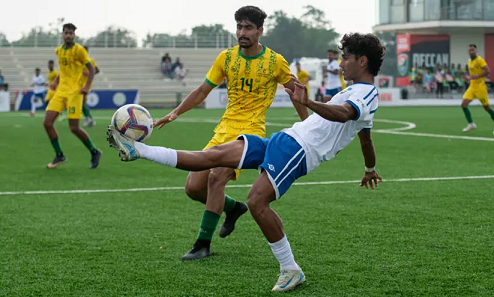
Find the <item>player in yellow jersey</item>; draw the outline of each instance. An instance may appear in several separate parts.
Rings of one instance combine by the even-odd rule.
[[[304,70],[301,69],[301,65],[298,61],[296,64],[297,72],[297,77],[300,82],[305,85],[307,90],[308,96],[310,99],[309,82],[309,81],[311,78],[308,72]]]
[[[54,160],[46,166],[49,168],[55,168],[67,160],[61,149],[54,123],[56,119],[66,107],[68,111],[68,118],[70,130],[81,140],[91,153],[91,161],[90,168],[96,168],[99,164],[99,160],[101,156],[101,151],[96,149],[88,135],[79,125],[79,121],[82,116],[82,112],[83,94],[87,94],[94,75],[94,69],[85,50],[80,44],[74,43],[75,33],[76,28],[73,24],[69,23],[63,25],[63,33],[64,44],[58,47],[55,51],[57,56],[60,69],[60,73],[49,87],[54,91],[56,88],[56,93],[50,101],[47,107],[44,122],[44,126],[53,147],[56,153]],[[85,64],[88,68],[89,72],[86,85],[81,89],[79,82]]]
[[[48,63],[48,67],[49,71],[47,76],[48,82],[47,86],[50,86],[54,81],[59,74],[57,70],[55,69],[54,68],[54,62],[53,60],[49,60]],[[47,105],[50,99],[52,99],[55,93],[55,91],[56,90],[48,89],[45,99],[45,104]]]
[[[205,148],[214,150],[215,146],[236,140],[239,135],[247,133],[264,137],[266,132],[265,127],[265,116],[266,110],[272,103],[279,83],[294,91],[294,79],[292,79],[288,63],[281,55],[260,44],[259,39],[263,33],[263,25],[266,15],[260,8],[252,6],[244,6],[234,13],[237,24],[236,34],[239,44],[220,53],[213,65],[207,74],[204,82],[187,96],[185,100],[173,111],[154,123],[160,128],[164,125],[173,121],[180,115],[198,105],[205,100],[211,90],[221,83],[226,76],[227,82],[227,92],[229,101],[224,114],[214,131],[215,135]],[[192,199],[206,204],[206,209],[203,216],[198,237],[194,246],[182,259],[187,260],[200,259],[211,255],[210,248],[211,240],[222,212],[226,212],[226,217],[220,230],[220,237],[227,237],[234,229],[236,220],[247,211],[247,204],[236,201],[225,195],[225,185],[230,180],[236,180],[240,171],[227,168],[216,168],[211,170],[190,173],[186,182],[186,194]],[[302,121],[309,116],[307,109],[294,101],[294,105]]]
[[[92,116],[91,115],[90,111],[86,104],[87,100],[87,94],[83,94],[83,112],[85,119],[84,123],[84,127],[91,127],[95,125],[96,123]],[[81,77],[80,82],[80,86],[82,87],[86,85],[89,73],[88,69],[85,65],[84,69],[83,74]],[[95,69],[95,75],[97,75],[100,71],[94,59],[90,58],[89,59],[91,63]],[[87,46],[84,46],[84,48],[89,55],[89,50]],[[92,88],[92,82],[89,88],[88,93],[89,94]]]
[[[346,81],[344,80],[344,76],[342,72],[340,70],[340,73],[339,78],[341,83],[342,89],[343,91],[346,87]],[[339,54],[338,52],[334,55],[336,55],[337,61],[340,66],[341,63],[341,59],[338,58]]]
[[[474,123],[469,109],[468,108],[469,104],[476,98],[480,101],[485,111],[489,113],[494,122],[494,113],[489,104],[487,88],[485,81],[485,77],[489,77],[490,73],[490,70],[487,64],[483,58],[477,55],[477,48],[475,44],[470,44],[468,50],[470,58],[467,65],[470,77],[470,85],[464,94],[461,106],[465,114],[468,124],[463,130],[463,132],[468,132],[477,128],[476,124]]]

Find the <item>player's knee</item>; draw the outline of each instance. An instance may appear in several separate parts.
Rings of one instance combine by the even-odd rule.
[[[485,105],[484,107],[483,105],[484,110],[488,112],[492,109],[491,108],[489,105]]]
[[[43,124],[46,130],[47,129],[52,129],[54,126],[54,122],[50,120],[45,118]]]
[[[224,151],[221,146],[213,146],[205,151],[205,152],[207,155],[207,157],[210,161],[215,162],[222,159],[224,152]]]
[[[468,107],[468,103],[466,102],[462,102],[461,107],[463,108],[467,108]]]
[[[69,127],[71,132],[75,134],[77,134],[79,130],[79,126],[77,125],[78,126],[74,125],[70,125]]]
[[[208,186],[210,187],[214,187],[225,186],[229,180],[233,178],[235,173],[233,169],[223,168],[214,168],[216,169],[212,169],[209,175],[208,180]]]
[[[206,188],[205,190],[203,185],[199,184],[195,181],[193,179],[187,178],[185,188],[185,192],[187,196],[193,200],[198,201],[202,201],[203,197],[203,193],[208,190]]]
[[[269,204],[270,203],[266,202],[266,198],[264,194],[258,189],[256,189],[252,188],[248,195],[248,200],[247,202],[250,213],[251,212],[252,216],[257,217],[262,216],[263,213],[266,208],[269,208]]]

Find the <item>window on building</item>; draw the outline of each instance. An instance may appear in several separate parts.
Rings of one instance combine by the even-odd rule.
[[[409,21],[411,22],[415,22],[424,21],[425,16],[424,13],[424,8],[425,0],[410,0],[409,5]]]
[[[407,22],[406,13],[405,0],[391,0],[391,4],[390,17],[391,23],[403,23]]]

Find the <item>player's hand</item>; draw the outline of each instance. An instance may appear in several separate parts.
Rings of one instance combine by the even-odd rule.
[[[176,112],[174,111],[173,111],[169,113],[169,114],[155,122],[154,121],[153,127],[157,127],[160,129],[166,124],[167,124],[175,120],[178,116]]]
[[[57,87],[58,84],[56,82],[52,82],[49,86],[51,90],[55,91]]]
[[[295,82],[301,83],[299,82],[301,81],[299,81],[297,76],[296,76],[292,73],[293,74],[289,74],[291,75],[291,79]]]
[[[373,188],[378,187],[378,183],[382,182],[382,179],[376,171],[372,172],[365,172],[364,176],[361,181],[360,187],[364,186],[368,189],[370,185],[371,190],[372,189],[375,189]]]
[[[80,92],[82,94],[86,94],[86,96],[89,92],[89,88],[87,87],[85,87],[81,89]]]
[[[294,84],[295,88],[293,92],[291,89],[285,88],[285,90],[289,95],[292,100],[305,106],[307,106],[309,100],[306,94],[306,87],[298,81],[295,81]]]

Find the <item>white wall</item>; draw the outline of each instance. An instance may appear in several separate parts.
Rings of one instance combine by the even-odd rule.
[[[451,63],[457,64],[460,63],[464,67],[469,59],[468,52],[468,44],[476,44],[477,46],[479,56],[484,57],[484,50],[485,46],[484,33],[480,32],[472,33],[474,32],[450,32],[450,55]]]

